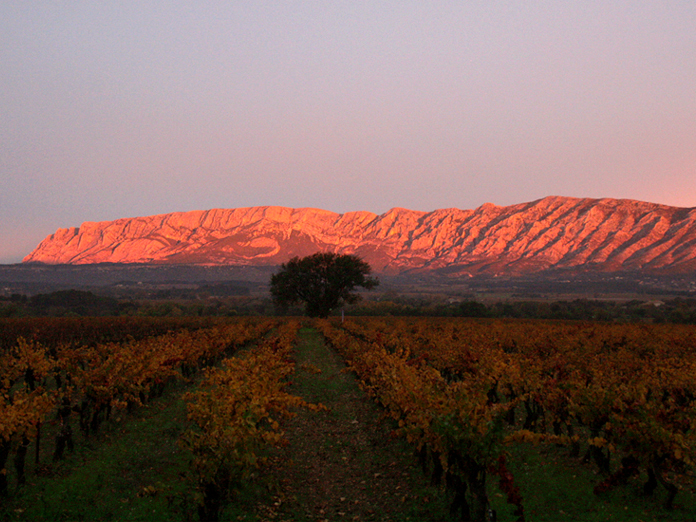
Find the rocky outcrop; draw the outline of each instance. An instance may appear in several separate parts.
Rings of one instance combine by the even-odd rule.
[[[303,256],[319,251],[357,254],[370,263],[377,273],[397,274],[409,271],[438,270],[462,275],[495,274],[518,274],[568,268],[604,271],[651,271],[686,272],[696,269],[696,209],[686,209],[630,200],[548,197],[537,201],[504,207],[487,204],[473,210],[446,209],[424,212],[396,208],[380,215],[367,212],[336,213],[310,208],[261,207],[185,212],[83,224],[78,228],[60,229],[45,239],[24,261],[58,264],[117,263],[150,263],[228,265],[277,265],[295,256]]]

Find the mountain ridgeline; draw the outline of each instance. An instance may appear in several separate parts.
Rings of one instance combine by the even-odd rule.
[[[435,271],[455,277],[533,274],[562,269],[585,272],[641,271],[646,273],[681,274],[696,271],[696,208],[680,208],[631,200],[549,197],[536,201],[503,207],[487,203],[474,210],[447,209],[425,212],[394,208],[380,215],[362,211],[340,214],[312,208],[259,207],[183,212],[102,222],[86,222],[78,228],[60,229],[40,243],[23,261],[53,264],[138,263],[204,265],[272,266],[319,251],[358,255],[370,264],[376,273],[390,275]]]

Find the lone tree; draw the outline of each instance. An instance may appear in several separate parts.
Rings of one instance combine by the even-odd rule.
[[[341,255],[333,253],[317,253],[303,258],[296,257],[281,266],[281,270],[271,277],[270,288],[274,303],[282,307],[302,301],[305,303],[305,311],[308,316],[325,318],[343,302],[354,303],[361,297],[353,292],[354,287],[373,288],[379,284],[378,280],[369,276],[372,267],[356,255]]]

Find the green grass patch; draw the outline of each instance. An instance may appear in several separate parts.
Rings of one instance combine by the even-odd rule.
[[[76,447],[76,451],[61,462],[46,464],[38,469],[38,473],[29,476],[27,484],[18,488],[1,513],[7,521],[62,520],[112,520],[147,521],[170,520],[178,500],[186,495],[186,481],[180,477],[186,472],[188,456],[180,450],[177,441],[185,422],[185,405],[180,398],[181,389],[177,386],[162,397],[139,409],[133,414],[126,417],[120,413],[102,426],[99,433]]]
[[[682,489],[677,496],[674,509],[669,511],[662,506],[667,494],[664,489],[658,488],[652,497],[642,496],[642,486],[647,479],[645,475],[632,479],[626,485],[598,495],[593,492],[594,488],[603,478],[591,464],[582,463],[581,459],[570,457],[566,448],[548,445],[519,444],[510,448],[510,468],[521,490],[528,522],[558,522],[563,521],[596,522],[614,521],[618,522],[655,521],[693,522],[696,518],[696,496],[693,489]],[[494,494],[493,502],[503,504],[505,500]]]

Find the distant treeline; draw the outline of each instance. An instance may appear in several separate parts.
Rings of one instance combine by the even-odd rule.
[[[0,316],[6,317],[32,315],[39,316],[64,316],[68,315],[87,316],[111,316],[120,314],[121,306],[118,300],[112,298],[96,295],[90,292],[75,290],[63,290],[45,294],[40,294],[29,296],[18,294],[13,294],[8,298],[4,298],[4,303],[0,304]]]
[[[271,304],[248,298],[230,299],[170,299],[160,296],[143,299],[118,299],[110,296],[98,295],[89,291],[75,290],[63,290],[30,296],[16,294],[0,299],[0,317],[14,317],[37,316],[45,317],[94,316],[131,316],[135,315],[157,317],[200,316],[263,315],[272,313]]]
[[[640,300],[622,301],[583,299],[564,301],[503,301],[487,304],[474,300],[443,303],[411,302],[398,300],[390,301],[365,301],[349,309],[352,315],[397,316],[440,316],[486,318],[507,318],[600,321],[615,321],[696,324],[696,299],[684,298],[675,298],[662,301],[644,301]]]
[[[585,299],[551,301],[547,300],[511,300],[486,304],[473,299],[439,302],[431,299],[391,296],[387,299],[381,298],[361,301],[344,309],[345,314],[359,316],[422,316],[496,318],[642,322],[696,324],[696,298],[678,298],[648,301],[638,300],[624,301]],[[120,299],[79,290],[63,290],[49,293],[30,296],[15,294],[9,297],[0,298],[0,317],[44,316],[49,317],[83,316],[140,316],[163,317],[195,316],[272,315],[276,313],[269,298],[254,298],[247,296],[221,296],[216,298],[179,300],[165,299]],[[300,307],[285,311],[291,315],[302,314]],[[342,310],[335,310],[333,315],[340,315]]]

